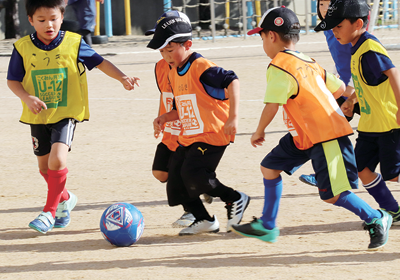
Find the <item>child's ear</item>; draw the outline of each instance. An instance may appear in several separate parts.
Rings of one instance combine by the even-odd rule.
[[[28,16],[28,20],[31,25],[33,26],[33,20],[31,16]]]
[[[192,46],[192,44],[193,44],[191,40],[189,40],[184,43],[185,50],[189,50]]]
[[[358,30],[362,29],[363,25],[364,25],[364,21],[360,18],[355,22],[356,26],[357,31]]]

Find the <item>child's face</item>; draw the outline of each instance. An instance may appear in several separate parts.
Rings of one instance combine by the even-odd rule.
[[[344,45],[345,44],[352,43],[353,47],[354,46],[360,36],[359,32],[357,32],[361,29],[359,27],[360,23],[356,22],[352,24],[349,20],[346,19],[342,21],[342,22],[332,29],[333,33],[335,37],[340,43]],[[361,24],[362,26],[362,22],[361,20]]]
[[[269,57],[272,59],[274,58],[279,51],[276,51],[275,47],[274,49],[274,43],[271,37],[272,36],[271,32],[265,33],[266,32],[261,32],[261,37],[263,41],[263,47],[264,51],[267,55]]]
[[[63,19],[63,15],[58,8],[53,8],[41,7],[35,11],[32,17],[28,17],[30,24],[35,28],[38,37],[43,43],[48,44],[57,36],[61,26]]]
[[[331,1],[319,1],[319,6],[318,8],[320,13],[323,18],[325,18],[330,2]]]
[[[191,44],[191,40],[186,42],[181,44],[181,43],[170,42],[167,46],[162,49],[160,49],[160,52],[164,60],[173,68],[181,67],[186,61],[188,57]]]

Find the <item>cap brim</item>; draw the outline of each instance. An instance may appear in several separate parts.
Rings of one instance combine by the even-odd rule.
[[[258,33],[264,29],[260,27],[257,27],[247,32],[247,35],[252,35]]]
[[[314,29],[316,31],[325,31],[330,30],[337,26],[339,24],[345,19],[342,18],[326,18],[326,19],[320,22]]]
[[[147,36],[151,35],[155,33],[155,29],[149,29],[151,30],[147,30],[145,33],[146,37]]]
[[[188,34],[187,33],[185,37],[185,34],[177,34],[170,37],[166,40],[157,40],[153,38],[149,43],[147,46],[147,47],[152,49],[157,50],[164,48],[168,43],[173,42],[179,43],[184,42],[190,40],[192,40],[192,36]]]

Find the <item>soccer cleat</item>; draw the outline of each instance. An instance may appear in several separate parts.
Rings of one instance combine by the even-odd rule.
[[[213,201],[213,197],[205,193],[204,192],[203,197],[205,202],[209,204],[211,204]]]
[[[201,233],[215,233],[219,232],[219,223],[215,215],[214,215],[213,219],[215,219],[213,221],[203,220],[197,220],[194,222],[188,227],[180,231],[179,236],[189,235],[193,235]]]
[[[172,222],[172,227],[176,228],[183,227],[187,227],[191,225],[195,220],[195,218],[192,213],[187,212],[185,211],[183,215],[176,221],[173,224]]]
[[[387,243],[389,235],[389,230],[391,226],[392,222],[392,216],[390,215],[385,211],[379,210],[382,214],[382,217],[378,219],[374,218],[371,223],[365,223],[364,230],[368,230],[371,239],[370,243],[368,247],[368,250],[376,250],[382,247]]]
[[[231,226],[235,224],[239,224],[242,220],[243,214],[248,205],[250,201],[250,197],[245,194],[241,192],[237,192],[240,194],[240,199],[236,201],[228,203],[227,202],[225,207],[227,210],[228,221],[227,226],[227,232],[231,232]]]
[[[69,191],[68,190],[69,198],[69,199],[62,202],[58,204],[57,210],[56,211],[54,228],[64,228],[68,226],[71,220],[70,216],[70,212],[73,210],[77,203],[77,199],[76,195],[75,195]]]
[[[55,220],[52,215],[51,212],[42,212],[39,216],[29,223],[29,227],[41,233],[45,234],[49,231],[51,231],[54,226]]]
[[[387,211],[392,217],[393,220],[392,225],[396,226],[400,226],[400,206],[399,209],[397,212],[389,211]]]
[[[314,186],[317,186],[317,182],[315,176],[315,174],[306,175],[302,174],[299,178],[300,181],[307,184]]]
[[[232,230],[236,233],[243,236],[248,237],[256,238],[262,240],[262,241],[272,243],[276,242],[278,237],[280,233],[279,229],[276,227],[270,230],[266,229],[263,225],[261,220],[254,217],[253,221],[250,223],[245,224],[241,225],[232,225]]]

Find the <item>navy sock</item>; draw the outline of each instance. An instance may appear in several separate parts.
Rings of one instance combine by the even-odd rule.
[[[263,225],[266,229],[270,230],[276,227],[276,220],[278,212],[282,190],[283,185],[281,175],[277,178],[272,180],[266,180],[264,177],[264,185],[265,189],[263,213],[261,218]]]
[[[367,185],[363,185],[369,193],[369,194],[373,196],[376,201],[379,205],[379,207],[388,211],[398,212],[399,208],[399,206],[397,202],[388,188],[385,182],[382,178],[381,174],[378,174],[377,178],[373,181]]]
[[[334,205],[345,208],[346,209],[352,212],[358,216],[367,223],[371,223],[374,218],[381,218],[382,214],[378,210],[374,209],[363,200],[357,196],[357,195],[352,192],[348,191],[344,191],[346,192],[341,193],[339,198],[334,204]]]

